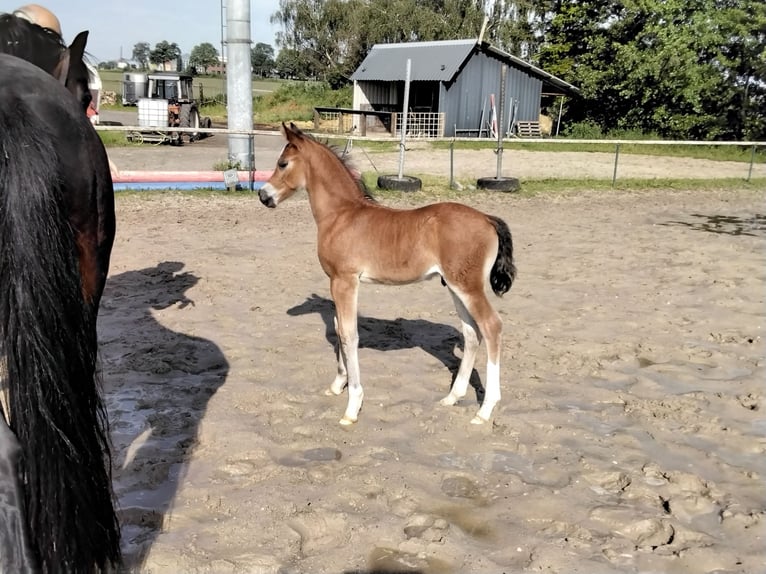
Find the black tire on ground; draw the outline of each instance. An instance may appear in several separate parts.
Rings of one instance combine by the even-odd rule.
[[[392,190],[410,192],[418,191],[421,189],[422,183],[420,179],[415,177],[405,175],[400,178],[396,175],[380,175],[377,180],[377,188],[384,190]]]
[[[477,188],[485,190],[507,192],[512,192],[517,191],[520,187],[520,183],[517,178],[507,177],[486,177],[477,179]]]
[[[198,109],[190,104],[182,104],[179,113],[179,120],[180,124],[179,127],[191,128],[195,128],[199,129],[200,125],[200,118]],[[185,136],[191,142],[198,140],[200,135],[199,132],[192,132],[182,134],[182,140]]]
[[[206,129],[212,127],[212,121],[210,117],[200,117],[200,127]],[[200,132],[198,138],[203,139],[211,136],[212,134],[205,132]]]

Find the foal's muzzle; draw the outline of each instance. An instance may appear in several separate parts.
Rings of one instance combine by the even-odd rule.
[[[259,189],[259,198],[262,204],[270,208],[275,208],[277,204],[274,199],[269,193],[268,191],[263,188]]]

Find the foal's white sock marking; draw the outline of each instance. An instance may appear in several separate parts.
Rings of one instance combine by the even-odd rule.
[[[472,424],[483,424],[489,421],[494,407],[501,397],[499,381],[499,364],[488,361],[487,366],[487,376],[484,399],[482,405],[477,414],[471,421]]]

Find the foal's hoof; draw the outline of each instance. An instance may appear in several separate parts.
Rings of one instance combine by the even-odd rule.
[[[476,425],[481,425],[485,424],[489,422],[489,420],[482,417],[476,414],[470,422],[471,424]]]
[[[439,403],[444,406],[453,406],[458,402],[457,398],[451,395],[448,395],[440,400]]]
[[[340,419],[339,423],[344,426],[348,426],[352,425],[357,422],[356,418],[352,419],[346,416],[342,416],[344,417]]]
[[[324,391],[325,396],[338,396],[343,393],[343,389],[342,388],[336,392],[333,388],[332,386]]]

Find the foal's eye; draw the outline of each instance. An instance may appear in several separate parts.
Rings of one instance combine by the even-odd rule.
[[[284,158],[279,158],[277,164],[280,169],[282,169],[286,168],[288,164],[287,160],[283,159]]]

